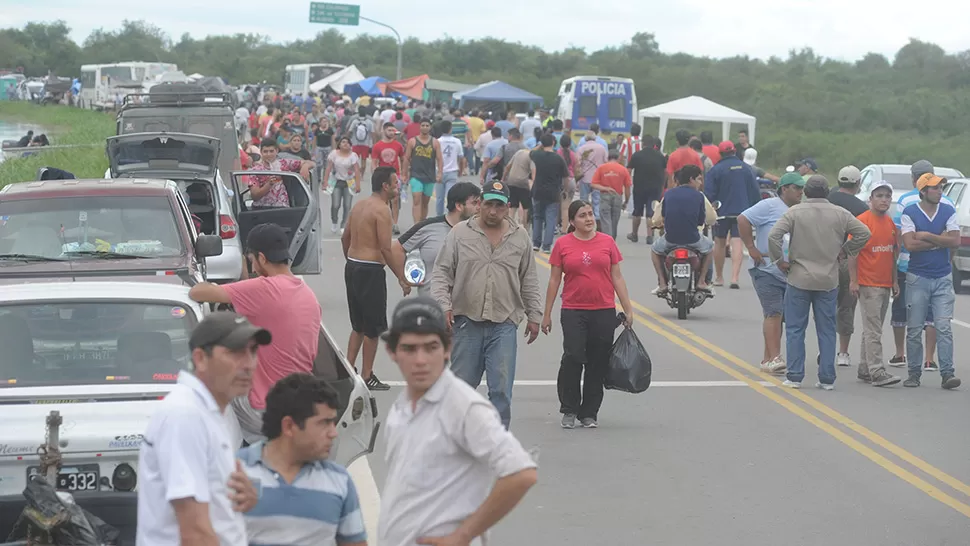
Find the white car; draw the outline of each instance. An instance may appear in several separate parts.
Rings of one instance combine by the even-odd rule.
[[[910,165],[892,164],[871,164],[862,169],[860,191],[857,197],[868,204],[869,189],[874,182],[885,180],[893,186],[893,204],[890,210],[891,215],[896,216],[896,204],[902,195],[914,189]],[[935,167],[934,171],[936,175],[948,178],[963,178],[963,174],[955,169],[943,167]]]
[[[32,283],[4,287],[0,294],[0,501],[0,536],[5,537],[24,506],[23,492],[29,476],[39,471],[38,449],[45,441],[45,419],[51,410],[58,410],[64,420],[59,432],[62,460],[55,487],[72,493],[79,504],[121,530],[123,537],[134,535],[138,478],[138,449],[153,409],[172,387],[180,370],[186,369],[192,358],[187,343],[193,328],[209,311],[188,297],[188,287],[178,284],[91,281]],[[378,427],[376,402],[321,323],[318,355],[314,363],[314,374],[326,379],[339,395],[339,434],[330,458],[344,466],[373,450]]]

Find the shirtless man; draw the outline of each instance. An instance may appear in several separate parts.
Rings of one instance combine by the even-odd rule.
[[[353,366],[363,345],[362,376],[371,390],[389,390],[389,386],[380,381],[373,372],[373,367],[380,335],[387,329],[387,295],[384,266],[389,263],[406,296],[410,291],[410,285],[404,280],[403,265],[392,259],[392,224],[389,203],[398,194],[398,180],[394,167],[382,166],[374,170],[372,176],[372,195],[356,203],[350,213],[341,240],[346,262],[345,279],[352,332],[350,336],[347,357]]]
[[[423,118],[420,124],[420,134],[409,140],[404,157],[403,172],[405,180],[409,180],[409,185],[413,199],[412,211],[413,221],[417,223],[427,218],[430,199],[434,191],[436,183],[441,182],[443,171],[443,161],[439,142],[431,134],[431,121]]]

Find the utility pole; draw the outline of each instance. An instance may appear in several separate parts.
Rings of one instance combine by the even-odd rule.
[[[397,30],[387,24],[360,15],[360,6],[356,4],[345,4],[318,2],[311,2],[309,22],[314,23],[355,26],[359,26],[359,21],[364,20],[391,30],[397,38],[398,49],[396,79],[402,79],[403,40]]]
[[[382,26],[392,31],[397,38],[398,48],[397,60],[396,77],[397,81],[402,79],[402,68],[403,46],[403,42],[399,33],[391,26],[373,19],[361,16],[360,19],[370,22],[377,25]]]

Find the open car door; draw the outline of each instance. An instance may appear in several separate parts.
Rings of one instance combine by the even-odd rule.
[[[291,270],[297,274],[317,274],[321,273],[320,238],[320,209],[318,191],[313,191],[298,173],[277,171],[244,171],[232,173],[232,187],[239,189],[237,222],[239,226],[240,241],[245,246],[249,231],[255,226],[264,223],[275,223],[283,228],[290,240]],[[250,183],[276,183],[284,185],[288,198],[288,206],[266,207],[254,203],[250,191]]]
[[[338,394],[339,406],[337,414],[339,418],[338,435],[330,454],[330,459],[346,467],[354,460],[373,451],[379,427],[377,406],[376,401],[362,379],[351,366],[324,325],[321,323],[317,356],[314,362],[314,375],[325,380]]]

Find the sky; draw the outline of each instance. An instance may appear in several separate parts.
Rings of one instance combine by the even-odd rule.
[[[912,38],[933,42],[951,53],[970,49],[970,33],[940,30],[946,21],[966,21],[970,15],[970,3],[956,0],[926,0],[917,4],[896,0],[750,0],[722,3],[706,0],[640,0],[598,3],[587,0],[534,0],[512,3],[514,14],[506,9],[463,9],[453,0],[422,0],[417,4],[398,0],[360,0],[361,15],[394,26],[401,35],[428,41],[447,35],[461,39],[493,37],[554,50],[575,46],[591,51],[624,44],[637,32],[653,32],[662,52],[721,58],[742,55],[764,59],[774,56],[786,58],[789,50],[810,47],[821,56],[853,62],[870,52],[883,53],[891,62],[896,52]],[[80,43],[95,29],[116,30],[124,19],[145,20],[161,28],[176,41],[185,31],[198,39],[207,35],[258,33],[278,42],[309,38],[328,28],[336,28],[347,35],[390,33],[385,28],[362,20],[358,27],[309,24],[309,1],[279,3],[256,0],[211,0],[203,3],[193,0],[167,0],[163,2],[124,2],[117,0],[0,0],[0,28],[21,27],[28,22],[63,20],[72,28],[72,37]],[[286,8],[267,17],[266,6]],[[599,12],[589,13],[591,6],[609,6]],[[418,5],[420,9],[401,8]]]

